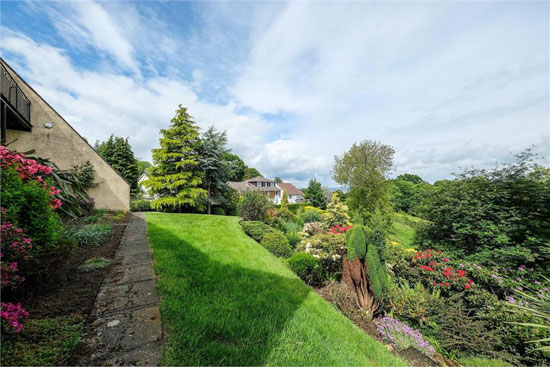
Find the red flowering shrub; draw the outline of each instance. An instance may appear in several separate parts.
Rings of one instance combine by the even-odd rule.
[[[462,269],[456,269],[451,266],[449,257],[448,259],[441,250],[434,250],[428,249],[424,251],[418,251],[414,257],[412,265],[418,267],[421,278],[425,279],[427,284],[435,288],[440,288],[443,292],[448,294],[454,291],[462,291],[472,289],[473,281],[467,277],[467,272]]]
[[[324,234],[330,234],[328,233],[337,234],[341,234],[345,233],[353,227],[351,226],[345,226],[335,225],[334,227],[333,225],[329,231],[325,231]]]
[[[4,320],[7,324],[10,327],[17,333],[19,333],[23,327],[22,319],[27,320],[29,315],[27,311],[21,307],[21,304],[19,303],[15,305],[11,303],[6,303],[2,302],[1,305],[0,315],[0,319]]]

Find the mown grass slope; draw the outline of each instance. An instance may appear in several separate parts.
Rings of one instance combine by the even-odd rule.
[[[392,219],[392,227],[389,234],[389,238],[390,240],[398,242],[407,247],[412,246],[416,231],[419,225],[422,224],[423,220],[417,217],[404,213],[394,213]]]
[[[239,219],[235,217],[177,214],[147,213],[148,230],[155,263],[154,268],[159,277],[158,286],[161,299],[162,320],[166,338],[162,363],[168,365],[244,365],[405,366],[404,362],[388,352],[385,347],[365,334],[303,283],[279,260],[246,235],[238,223]]]

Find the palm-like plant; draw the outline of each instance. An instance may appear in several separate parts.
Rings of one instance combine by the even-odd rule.
[[[550,330],[550,298],[546,295],[541,297],[540,295],[535,296],[524,291],[517,291],[518,298],[521,298],[523,302],[513,303],[509,304],[516,313],[522,310],[543,321],[540,322],[510,322],[510,323],[527,327]],[[546,337],[541,339],[527,341],[526,343],[538,343],[541,345],[535,350],[540,350],[546,353],[550,352],[550,337]],[[548,278],[544,277],[548,281],[550,281]]]

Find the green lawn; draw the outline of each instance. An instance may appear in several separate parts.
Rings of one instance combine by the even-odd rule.
[[[405,366],[404,362],[391,354],[384,346],[369,337],[304,284],[279,260],[245,234],[235,217],[177,214],[147,213],[148,231],[153,250],[155,272],[159,275],[158,287],[161,298],[161,309],[165,340],[162,364],[173,365],[317,365]]]
[[[389,234],[389,239],[400,243],[407,247],[412,246],[417,226],[423,222],[423,220],[417,217],[404,213],[394,213],[392,219],[392,228]]]

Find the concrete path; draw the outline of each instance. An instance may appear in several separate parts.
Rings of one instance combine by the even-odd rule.
[[[152,270],[152,259],[151,250],[147,237],[147,230],[144,213],[134,213],[124,233],[117,251],[112,269],[97,297],[92,316],[95,320],[85,333],[83,341],[90,352],[91,356],[80,361],[79,365],[159,365],[159,361],[162,341],[162,334],[158,295]]]

